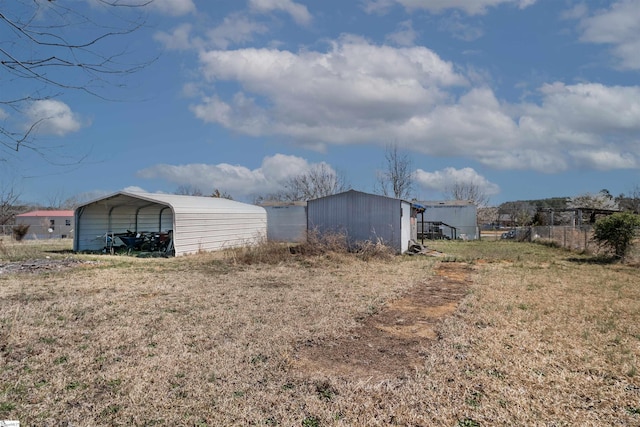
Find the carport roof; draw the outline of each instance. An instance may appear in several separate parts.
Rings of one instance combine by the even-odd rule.
[[[198,196],[191,196],[157,193],[131,192],[122,191],[92,201],[84,204],[81,207],[95,204],[102,205],[108,208],[121,206],[142,207],[152,204],[161,204],[170,207],[175,213],[222,212],[234,212],[243,211],[250,212],[265,211],[260,207],[223,198],[219,198]]]

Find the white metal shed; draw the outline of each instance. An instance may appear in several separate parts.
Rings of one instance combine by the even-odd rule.
[[[104,236],[115,233],[136,232],[172,232],[174,250],[176,256],[205,251],[211,251],[257,243],[266,239],[267,225],[266,211],[261,207],[221,198],[190,196],[154,193],[120,192],[86,203],[75,210],[74,220],[75,224],[74,251],[86,251],[101,250],[105,244]]]

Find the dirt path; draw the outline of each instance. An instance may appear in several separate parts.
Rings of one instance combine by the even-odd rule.
[[[434,276],[417,285],[400,299],[390,302],[379,312],[364,319],[360,327],[353,330],[349,336],[341,339],[302,344],[299,349],[296,366],[303,371],[330,376],[339,376],[359,379],[401,377],[412,371],[421,365],[428,347],[437,337],[437,328],[442,319],[454,312],[461,299],[466,295],[470,281],[471,269],[468,265],[459,263],[441,263],[435,272]]]
[[[82,265],[95,264],[99,263],[96,261],[79,260],[74,258],[56,259],[44,258],[42,259],[36,259],[21,261],[3,263],[0,259],[0,275],[7,273],[38,273],[64,270]]]

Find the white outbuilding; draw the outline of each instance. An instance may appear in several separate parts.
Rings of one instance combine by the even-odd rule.
[[[223,198],[203,197],[155,193],[127,192],[122,191],[87,203],[76,208],[74,218],[75,225],[74,244],[74,251],[99,251],[105,248],[105,241],[116,235],[127,233],[135,236],[145,233],[155,233],[170,237],[172,252],[177,256],[205,251],[211,251],[254,244],[265,240],[267,232],[267,215],[264,208]]]

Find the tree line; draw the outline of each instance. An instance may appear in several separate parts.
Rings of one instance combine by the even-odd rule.
[[[568,224],[576,219],[577,212],[581,212],[585,217],[580,219],[583,224],[594,223],[598,215],[619,211],[634,214],[640,214],[640,185],[636,184],[628,193],[622,193],[614,197],[607,189],[603,189],[596,193],[585,193],[571,197],[559,197],[535,200],[511,201],[503,203],[497,207],[487,208],[483,214],[485,218],[484,223],[493,223],[500,225],[526,226],[531,225],[551,225]]]

